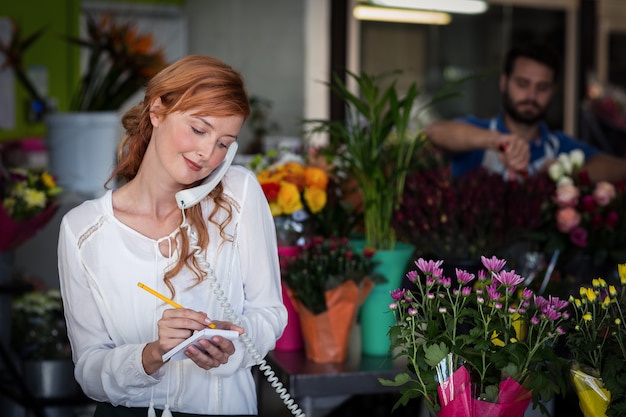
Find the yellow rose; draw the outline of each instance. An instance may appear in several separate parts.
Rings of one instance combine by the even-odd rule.
[[[327,200],[327,195],[325,189],[322,189],[309,187],[305,189],[304,194],[304,199],[311,212],[315,214],[321,211],[325,207]]]
[[[302,201],[301,200],[299,191],[297,186],[289,182],[282,182],[277,201],[282,213],[280,214],[291,214],[299,210],[303,209]]]

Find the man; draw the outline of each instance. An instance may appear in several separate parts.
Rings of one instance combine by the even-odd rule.
[[[426,128],[426,134],[435,145],[450,153],[453,175],[461,175],[473,169],[483,166],[508,178],[531,175],[547,168],[558,155],[579,148],[585,153],[586,168],[592,181],[626,179],[626,160],[608,155],[584,143],[577,141],[561,132],[550,131],[544,120],[547,108],[554,94],[560,70],[560,57],[547,45],[527,45],[514,48],[508,52],[499,82],[503,100],[501,113],[493,119],[482,120],[472,116],[457,120],[436,122]]]

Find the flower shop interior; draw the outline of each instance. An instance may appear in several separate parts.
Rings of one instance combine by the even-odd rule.
[[[122,136],[120,115],[142,99],[144,78],[118,96],[107,94],[100,103],[77,103],[74,86],[94,69],[89,63],[96,53],[94,29],[104,30],[102,22],[110,18],[128,31],[131,55],[149,57],[152,71],[187,54],[207,54],[224,61],[243,74],[252,110],[238,138],[239,150],[234,162],[255,171],[275,219],[285,305],[290,315],[286,330],[266,359],[274,374],[255,368],[260,416],[396,416],[551,415],[557,417],[626,416],[626,323],[623,319],[626,303],[626,233],[626,195],[624,181],[591,184],[575,154],[557,159],[583,207],[575,225],[585,233],[564,232],[560,185],[552,171],[514,181],[480,171],[461,178],[452,176],[447,156],[422,134],[427,124],[470,115],[485,119],[500,113],[503,99],[498,88],[504,54],[514,45],[532,41],[549,43],[562,57],[561,77],[545,116],[545,124],[620,159],[626,155],[626,1],[620,0],[128,0],[27,0],[0,2],[0,254],[0,414],[10,417],[85,417],[93,415],[93,404],[75,383],[59,291],[57,243],[62,216],[83,201],[103,195]],[[444,368],[465,369],[482,360],[468,375],[466,409],[452,408],[462,389],[441,388],[461,374],[445,374]],[[298,176],[297,187],[299,209],[280,205],[283,184]],[[99,117],[78,122],[78,138],[60,120],[71,113]],[[15,193],[26,188],[41,195],[36,203]],[[505,376],[519,383],[515,395],[504,390]],[[481,408],[490,398],[496,392],[493,402],[508,408]],[[486,322],[485,317],[501,318],[502,328]],[[494,370],[498,372],[498,384],[489,385]],[[374,138],[369,129],[387,133]],[[481,324],[490,332],[476,333]],[[360,152],[370,146],[376,154]]]

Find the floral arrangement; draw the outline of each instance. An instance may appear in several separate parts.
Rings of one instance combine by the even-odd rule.
[[[329,238],[313,237],[309,243],[298,247],[297,255],[287,260],[287,267],[283,279],[286,284],[300,303],[314,314],[319,314],[327,310],[325,292],[333,289],[348,281],[353,281],[358,285],[366,279],[379,283],[383,278],[374,273],[375,262],[372,258],[374,254],[373,250],[365,249],[363,253],[359,253],[354,250],[346,238]]]
[[[0,162],[0,224],[2,231],[0,238],[0,251],[5,251],[16,247],[31,237],[42,227],[46,224],[58,208],[56,198],[62,189],[56,185],[54,178],[48,173],[16,168],[5,170]]]
[[[61,295],[55,288],[41,291],[32,291],[20,296],[12,301],[12,333],[11,344],[18,356],[24,360],[37,359],[57,359],[70,357],[70,349],[66,331]]]
[[[278,235],[279,245],[286,246],[302,244],[311,236],[337,237],[346,237],[358,220],[351,208],[350,202],[344,200],[341,182],[336,176],[329,174],[327,168],[316,163],[307,161],[308,159],[297,154],[286,153],[276,160],[272,151],[265,155],[259,155],[251,162],[250,167],[256,173],[273,215]]]
[[[162,49],[153,48],[153,35],[138,34],[135,24],[115,22],[112,15],[106,14],[98,21],[88,14],[86,18],[88,35],[86,39],[70,36],[65,37],[69,42],[88,49],[87,67],[70,104],[70,111],[97,111],[118,110],[124,102],[134,94],[166,64]],[[13,22],[12,38],[6,44],[0,43],[0,52],[4,53],[7,59],[6,65],[12,68],[17,78],[32,98],[45,108],[47,104],[46,98],[39,95],[23,66],[23,56],[27,49],[45,32],[41,29],[23,38],[19,27]]]
[[[572,355],[574,362],[571,372],[573,382],[579,397],[580,407],[586,417],[605,416],[626,416],[626,338],[626,264],[618,264],[619,283],[613,284],[600,277],[592,280],[592,285],[580,288],[579,297],[570,297],[570,302],[573,307],[571,329],[567,335],[567,345]]]
[[[551,252],[557,250],[566,257],[581,253],[590,254],[595,265],[600,265],[608,261],[626,262],[626,223],[622,217],[626,210],[625,186],[623,181],[614,184],[602,180],[594,184],[590,181],[586,171],[582,169],[584,162],[584,154],[577,149],[569,153],[560,154],[555,162],[549,167],[549,174],[556,186],[555,192],[544,209],[544,219],[546,223],[542,230],[548,231],[542,236],[546,243],[546,251]]]
[[[489,253],[506,256],[502,251],[542,225],[542,205],[553,194],[555,186],[546,175],[531,176],[523,181],[506,181],[501,176],[480,168],[458,178],[453,176],[449,165],[440,153],[428,147],[421,167],[408,175],[401,204],[394,213],[393,221],[400,239],[413,243],[418,248],[427,248],[430,256],[442,259],[479,259],[480,254]]]
[[[355,320],[357,311],[376,283],[383,282],[384,278],[373,271],[377,263],[372,259],[373,251],[366,249],[361,253],[354,251],[347,238],[329,238],[315,237],[303,246],[298,246],[295,255],[286,259],[286,266],[283,280],[286,285],[288,296],[297,311],[303,337],[306,355],[308,359],[318,363],[341,362],[346,359],[350,331]]]
[[[467,416],[500,415],[522,416],[531,401],[543,407],[539,400],[548,401],[555,393],[564,392],[565,382],[561,375],[564,362],[555,355],[554,346],[564,333],[563,326],[568,318],[567,302],[551,296],[545,297],[534,294],[532,290],[520,287],[525,279],[513,270],[505,271],[506,260],[481,256],[483,268],[476,275],[457,268],[455,277],[444,276],[442,267],[443,261],[427,261],[422,258],[415,262],[417,269],[409,272],[406,277],[416,286],[414,290],[400,289],[393,291],[391,309],[396,314],[396,323],[390,331],[397,355],[408,359],[408,372],[398,375],[394,381],[380,380],[384,385],[401,386],[402,395],[396,406],[407,403],[413,397],[422,397],[431,412],[442,416],[459,415]]]

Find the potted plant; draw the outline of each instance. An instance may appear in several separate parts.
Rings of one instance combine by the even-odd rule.
[[[384,385],[401,387],[401,397],[395,406],[406,405],[412,398],[421,397],[433,416],[499,416],[522,417],[531,402],[545,410],[542,401],[549,401],[554,395],[565,391],[564,369],[568,366],[566,361],[555,353],[554,347],[564,334],[569,314],[567,310],[568,302],[552,296],[546,297],[535,295],[532,290],[523,287],[524,278],[514,271],[505,269],[506,259],[481,256],[482,269],[476,274],[458,268],[452,277],[444,274],[443,261],[419,259],[416,263],[417,269],[409,272],[408,277],[416,286],[415,290],[400,288],[391,293],[390,308],[397,318],[391,334],[399,356],[407,359],[407,370],[392,380],[380,380]]]
[[[37,398],[69,398],[80,395],[81,391],[74,378],[74,367],[71,357],[70,345],[67,334],[60,291],[55,289],[39,289],[35,288],[13,299],[11,305],[11,346],[21,364],[21,369],[24,381],[33,396]]]
[[[334,75],[329,85],[331,92],[343,101],[347,109],[347,120],[310,120],[306,122],[313,125],[312,132],[328,132],[329,144],[318,151],[326,156],[337,169],[343,171],[357,183],[362,200],[365,241],[361,244],[376,251],[374,256],[379,263],[379,270],[387,279],[386,284],[376,286],[362,307],[361,318],[370,325],[362,327],[362,345],[365,353],[373,355],[387,355],[390,344],[385,335],[392,324],[392,317],[384,313],[388,291],[398,286],[414,247],[408,243],[396,242],[396,233],[392,223],[394,211],[401,201],[407,176],[416,165],[419,151],[426,142],[420,121],[420,113],[436,102],[450,95],[446,88],[425,103],[419,103],[420,93],[413,82],[403,95],[397,87],[397,80],[392,79],[386,87],[382,84],[398,72],[372,76],[366,73],[356,74],[347,70],[347,75],[356,85],[356,92],[352,91],[339,75]]]
[[[585,417],[600,416],[621,416],[626,414],[626,380],[623,376],[626,370],[626,264],[617,265],[619,280],[615,281],[599,277],[592,280],[591,285],[581,286],[577,297],[571,296],[569,300],[573,308],[571,323],[566,339],[572,361],[570,375],[579,400],[580,407]]]
[[[288,258],[283,279],[287,287],[287,292],[298,313],[303,335],[307,359],[320,363],[331,362],[343,362],[346,358],[350,331],[356,318],[358,308],[368,294],[375,283],[383,281],[382,277],[374,272],[375,261],[371,258],[373,253],[367,250],[361,253],[351,247],[347,238],[324,238],[319,237],[311,239],[307,244],[297,247],[295,254]]]
[[[22,65],[24,52],[43,34],[43,29],[23,38],[15,23],[10,41],[0,45],[0,51],[7,56],[9,64],[19,80],[35,101],[39,102],[44,110],[44,119],[47,131],[46,139],[50,154],[50,170],[57,178],[60,185],[69,190],[92,195],[102,193],[104,183],[108,178],[115,160],[116,150],[121,134],[120,118],[116,111],[154,76],[166,63],[162,50],[154,47],[152,34],[138,34],[135,23],[117,23],[111,14],[106,14],[98,20],[87,13],[86,18],[86,39],[71,35],[64,37],[67,41],[88,51],[85,69],[73,94],[67,112],[57,112],[47,104],[47,98],[39,96]]]

